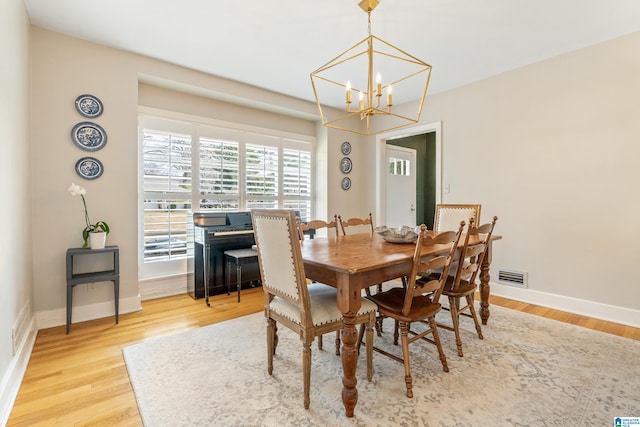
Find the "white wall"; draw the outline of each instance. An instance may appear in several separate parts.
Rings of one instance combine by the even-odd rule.
[[[31,171],[29,161],[29,106],[30,102],[29,79],[30,68],[29,57],[29,21],[23,2],[19,0],[0,1],[0,127],[2,131],[0,163],[0,181],[4,183],[2,208],[0,214],[3,241],[0,247],[0,270],[2,276],[0,286],[0,426],[7,419],[29,356],[35,334],[33,328],[32,258],[31,249],[32,228],[30,204],[31,190]],[[15,350],[12,340],[12,330],[15,326],[20,332]],[[45,229],[50,224],[44,223],[41,228]]]
[[[443,195],[443,203],[481,202],[483,222],[495,215],[499,217],[496,232],[504,237],[495,247],[492,278],[495,282],[498,268],[529,272],[529,290],[493,285],[494,293],[553,307],[640,326],[640,287],[635,276],[636,256],[640,251],[640,192],[635,188],[640,178],[640,101],[640,32],[528,66],[427,98],[421,124],[442,121],[443,184],[450,186],[451,192]]]

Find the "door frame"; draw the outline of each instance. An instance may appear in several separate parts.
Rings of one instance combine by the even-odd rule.
[[[378,221],[381,225],[386,223],[386,164],[385,160],[386,154],[386,140],[435,132],[436,160],[436,203],[442,203],[442,154],[441,121],[428,124],[399,129],[385,133],[377,134],[375,147],[376,173],[376,198],[375,203]]]

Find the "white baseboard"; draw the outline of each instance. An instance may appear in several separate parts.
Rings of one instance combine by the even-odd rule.
[[[523,289],[491,282],[491,295],[494,295],[551,308],[572,313],[621,324],[637,328],[640,328],[640,311],[628,308],[604,304],[596,302],[569,297],[528,289]]]
[[[35,315],[32,315],[28,323],[27,330],[24,338],[15,349],[16,351],[6,372],[0,383],[0,426],[6,426],[26,370],[34,346],[37,333]]]
[[[74,306],[72,314],[72,324],[85,321],[114,316],[115,314],[113,301],[106,301],[104,302],[80,306]],[[62,325],[66,325],[66,308],[36,312],[36,321],[37,329],[44,329]],[[141,298],[139,294],[137,297],[121,298],[119,302],[119,315],[142,310]]]
[[[187,293],[187,275],[182,274],[168,277],[141,280],[139,280],[139,292],[143,301],[169,296]]]

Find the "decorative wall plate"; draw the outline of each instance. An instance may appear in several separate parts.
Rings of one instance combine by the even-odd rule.
[[[84,94],[77,97],[75,101],[75,106],[77,111],[83,116],[88,118],[92,118],[99,117],[103,112],[103,105],[101,101],[96,97],[88,94]]]
[[[352,168],[352,162],[350,158],[348,157],[343,157],[340,164],[340,168],[343,173],[347,174],[351,172]]]
[[[107,141],[107,134],[101,126],[91,122],[81,122],[72,127],[71,136],[73,142],[81,148],[88,151],[96,151],[103,148]]]
[[[342,143],[341,147],[341,151],[343,155],[349,155],[351,152],[351,144],[347,141],[346,141]]]
[[[83,157],[76,162],[75,169],[77,174],[81,177],[86,179],[91,180],[99,178],[102,174],[104,170],[102,163],[98,159],[91,157]]]
[[[345,190],[349,190],[351,186],[351,179],[348,177],[344,177],[341,182],[342,189]]]

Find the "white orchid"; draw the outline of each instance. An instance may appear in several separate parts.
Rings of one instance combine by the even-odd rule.
[[[82,195],[83,197],[86,193],[86,189],[72,182],[70,187],[68,189],[72,196]]]
[[[72,182],[68,190],[72,196],[80,195],[83,203],[85,215],[85,220],[86,226],[82,233],[84,241],[83,248],[88,246],[89,233],[97,231],[101,231],[109,234],[110,230],[108,224],[103,221],[99,221],[95,224],[91,224],[87,208],[85,197],[86,193],[86,189]]]

